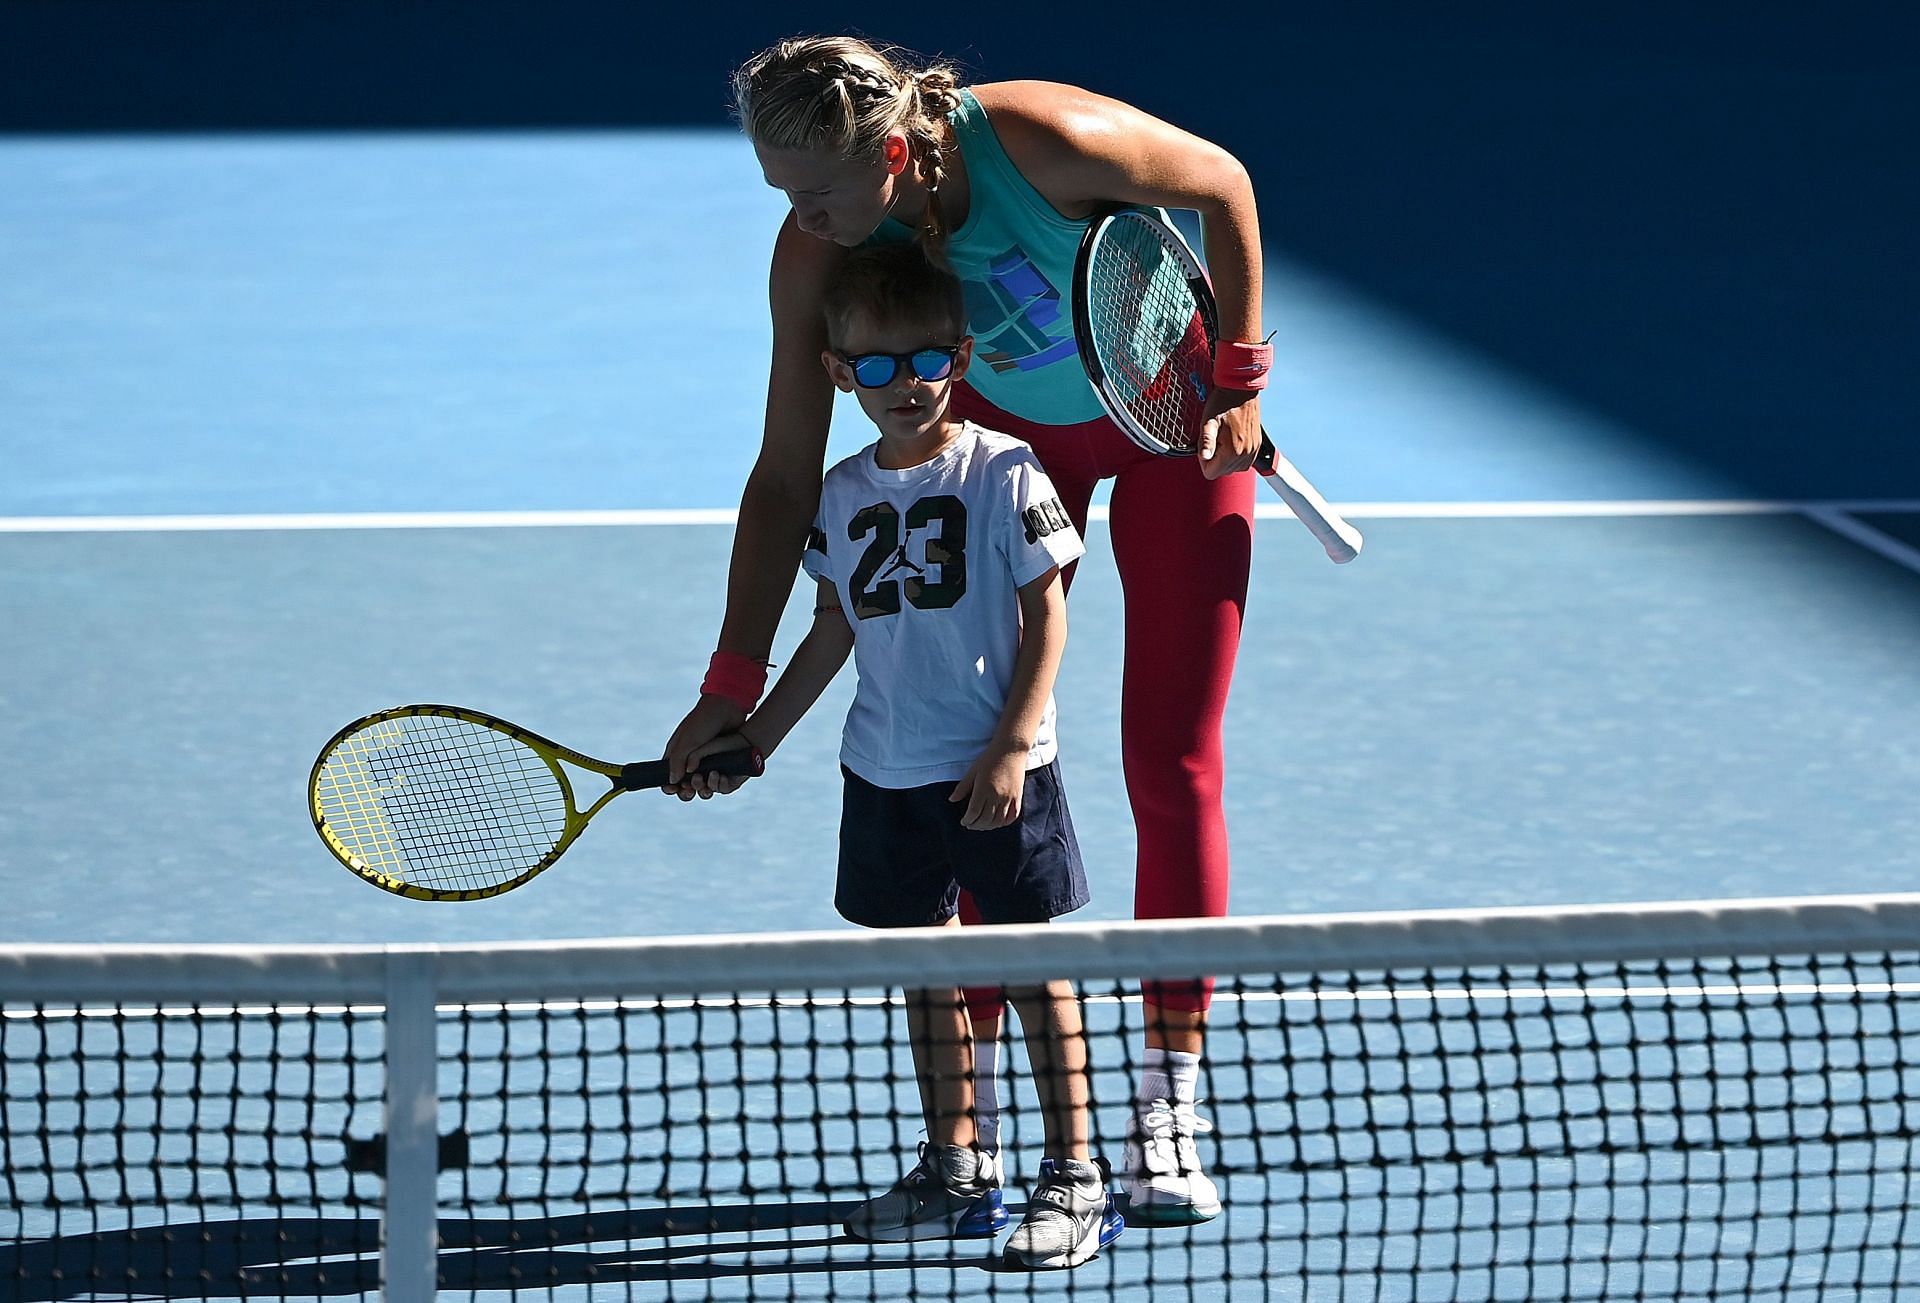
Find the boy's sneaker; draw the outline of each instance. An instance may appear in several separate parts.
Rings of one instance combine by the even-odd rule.
[[[856,1208],[844,1225],[845,1234],[862,1241],[893,1242],[948,1238],[981,1238],[994,1236],[1009,1220],[1002,1202],[1000,1169],[994,1155],[969,1147],[922,1143],[918,1164],[888,1191]]]
[[[1107,1191],[1110,1172],[1104,1161],[1042,1160],[1037,1185],[1029,1200],[1026,1215],[1009,1240],[1003,1257],[1008,1266],[1033,1270],[1073,1268],[1091,1259],[1119,1236],[1126,1226]]]
[[[1222,1209],[1217,1188],[1203,1170],[1194,1136],[1212,1131],[1212,1123],[1196,1114],[1193,1105],[1157,1099],[1137,1103],[1127,1131],[1122,1185],[1129,1199],[1126,1215],[1131,1224],[1164,1226],[1196,1224],[1217,1216]]]

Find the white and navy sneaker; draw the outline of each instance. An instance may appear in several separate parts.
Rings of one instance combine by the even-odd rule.
[[[1211,1122],[1198,1116],[1192,1104],[1156,1099],[1137,1102],[1127,1130],[1122,1186],[1129,1199],[1125,1215],[1130,1224],[1150,1226],[1190,1225],[1210,1220],[1222,1211],[1218,1190],[1203,1169],[1194,1136],[1213,1131]]]
[[[851,1238],[873,1242],[897,1242],[949,1238],[984,1238],[994,1236],[1008,1221],[1000,1189],[1000,1169],[995,1155],[970,1147],[922,1143],[917,1165],[889,1190],[855,1209],[843,1226]]]
[[[1082,1161],[1043,1159],[1036,1187],[1030,1198],[1025,1217],[1009,1239],[1003,1257],[1007,1266],[1034,1271],[1074,1268],[1093,1258],[1122,1233],[1126,1225],[1108,1192],[1109,1169],[1103,1160]]]

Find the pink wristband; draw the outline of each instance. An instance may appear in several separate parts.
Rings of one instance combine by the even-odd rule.
[[[1271,345],[1262,343],[1224,342],[1218,345],[1214,365],[1213,382],[1216,387],[1253,391],[1263,389],[1267,382],[1267,375],[1272,363],[1273,349]]]
[[[738,705],[744,713],[751,713],[766,685],[767,665],[755,659],[734,653],[716,651],[711,657],[708,671],[701,687],[701,693],[720,696]]]

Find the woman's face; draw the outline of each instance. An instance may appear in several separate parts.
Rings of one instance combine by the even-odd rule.
[[[754,145],[767,183],[787,195],[799,226],[805,233],[849,247],[857,246],[875,231],[891,210],[898,191],[899,179],[882,159],[849,160],[824,151],[775,149]]]

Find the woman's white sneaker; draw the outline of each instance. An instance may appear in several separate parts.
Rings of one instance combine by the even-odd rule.
[[[1152,1226],[1188,1225],[1210,1220],[1222,1210],[1217,1188],[1202,1167],[1195,1136],[1212,1131],[1212,1122],[1198,1116],[1192,1104],[1177,1104],[1164,1098],[1137,1102],[1127,1132],[1121,1185],[1129,1200],[1125,1215],[1130,1224]]]

